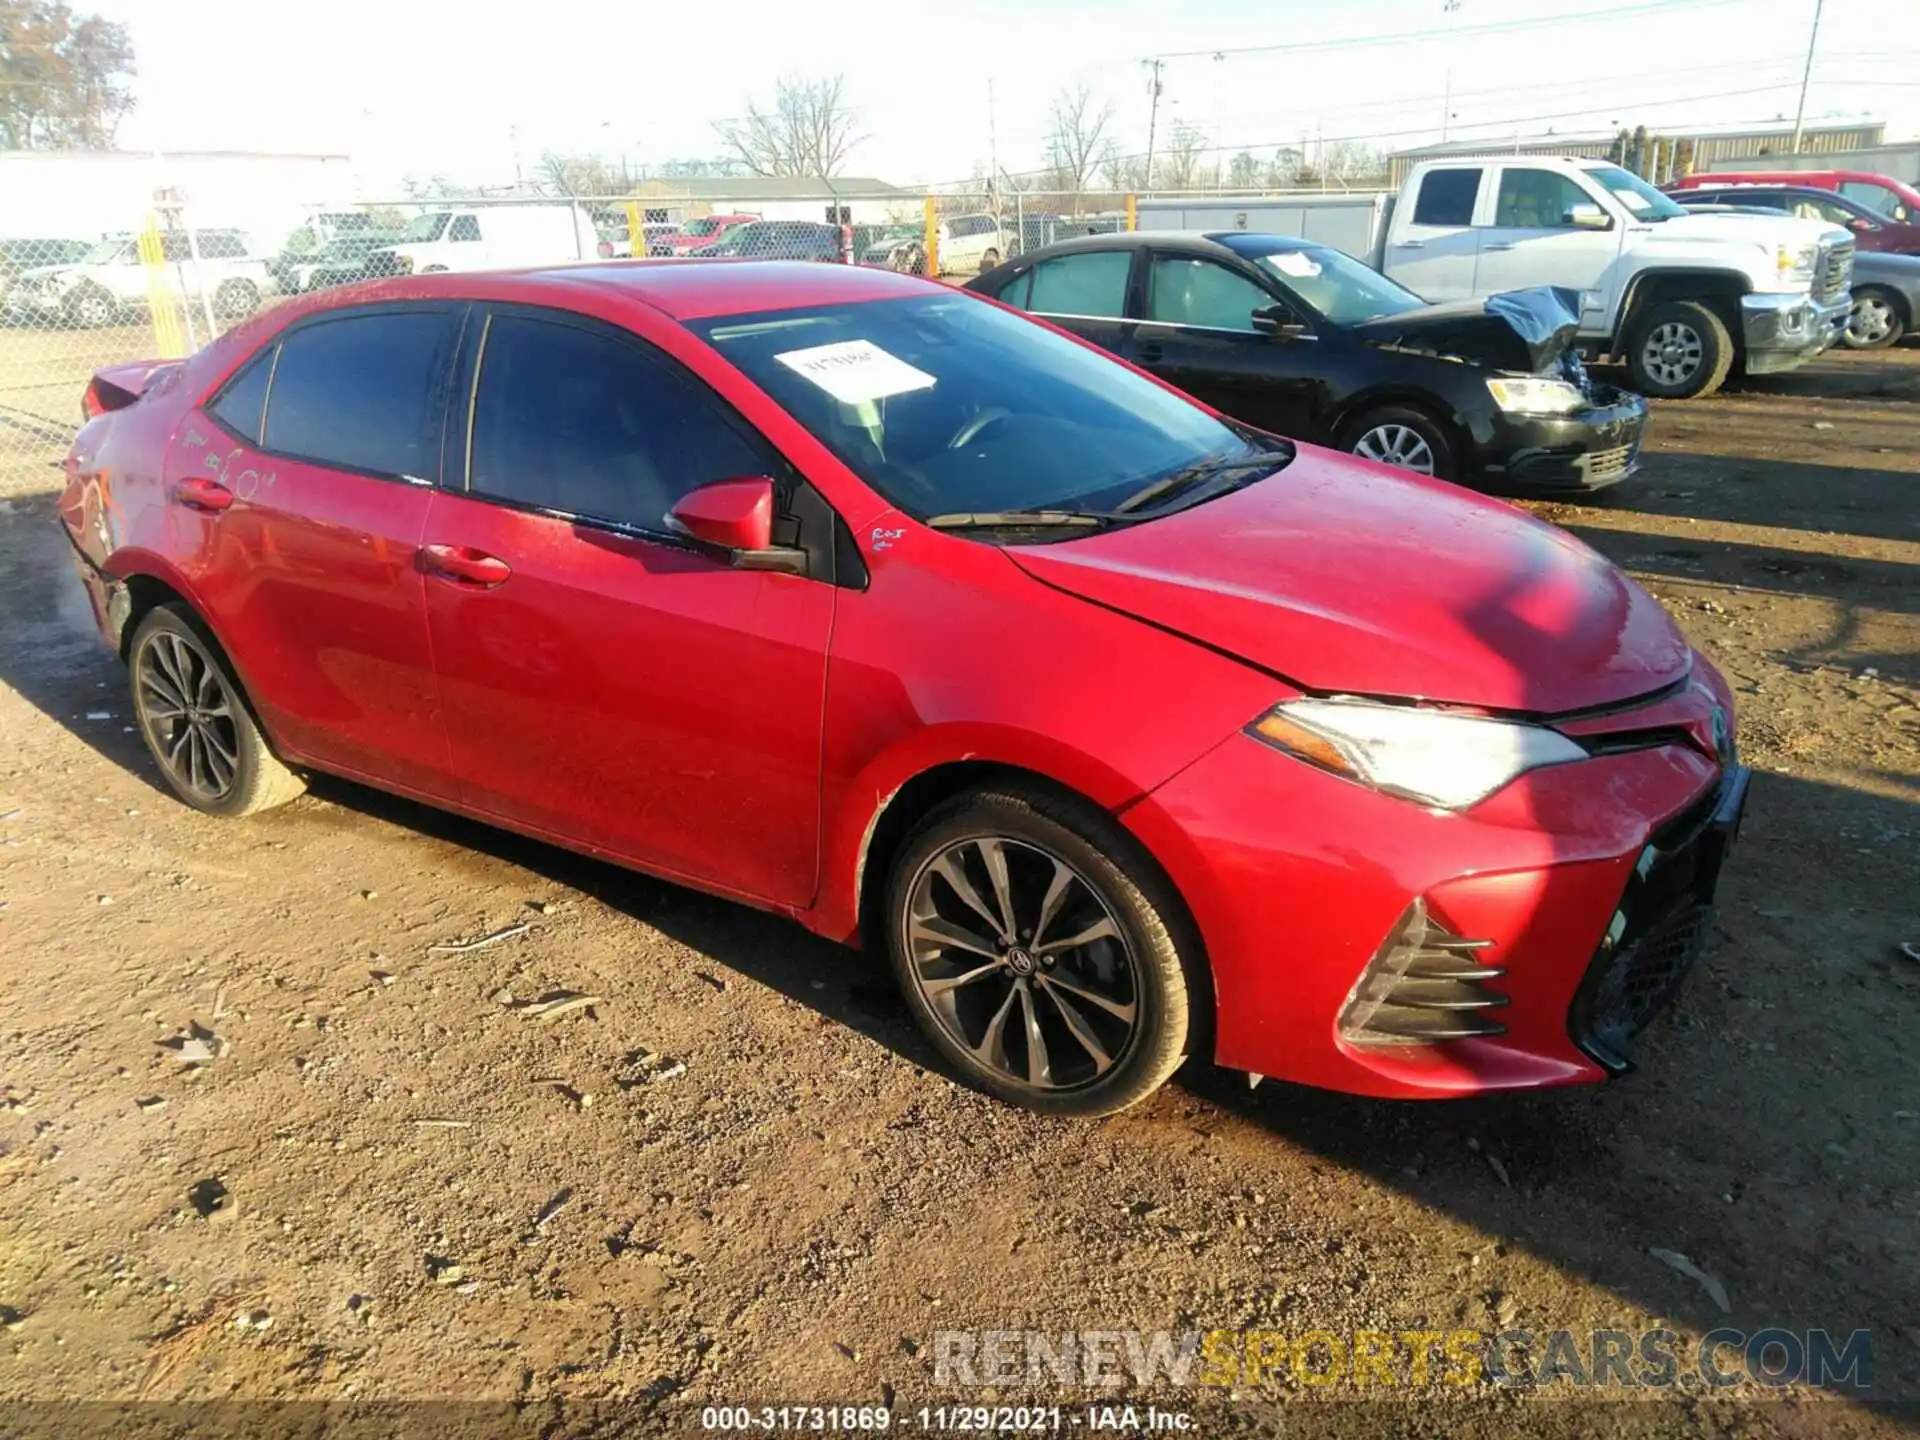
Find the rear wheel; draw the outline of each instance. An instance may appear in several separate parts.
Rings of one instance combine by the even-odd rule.
[[[1099,811],[1037,788],[1011,786],[963,793],[931,812],[906,840],[891,869],[886,904],[889,955],[909,1007],[934,1046],[967,1081],[1003,1099],[1043,1113],[1079,1117],[1111,1114],[1149,1096],[1177,1069],[1187,1051],[1191,988],[1178,934],[1177,901]]]
[[[89,328],[97,328],[111,324],[117,317],[117,306],[108,292],[96,285],[86,284],[75,291],[66,301],[65,308],[69,319],[72,323]]]
[[[1726,381],[1735,357],[1735,348],[1725,321],[1708,306],[1698,301],[1666,301],[1650,307],[1635,323],[1627,349],[1628,369],[1636,389],[1649,396],[1680,399],[1711,395]]]
[[[990,247],[981,255],[980,268],[982,273],[998,266],[1001,258],[998,250]]]
[[[214,310],[217,317],[223,320],[232,321],[242,319],[254,313],[260,305],[261,297],[259,289],[247,280],[233,279],[222,283],[217,289],[214,296]]]
[[[296,799],[305,783],[272,753],[216,640],[186,607],[171,604],[155,607],[141,622],[130,645],[129,664],[134,710],[141,734],[169,787],[188,805],[212,815],[241,817]]]
[[[1367,411],[1342,429],[1339,445],[1357,457],[1445,480],[1458,480],[1458,469],[1453,444],[1446,430],[1428,414],[1411,406],[1391,405]]]
[[[1852,307],[1842,342],[1849,348],[1865,350],[1880,349],[1894,344],[1906,331],[1906,318],[1900,304],[1890,292],[1870,287],[1853,291]]]

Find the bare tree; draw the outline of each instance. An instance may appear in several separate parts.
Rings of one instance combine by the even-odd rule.
[[[1198,127],[1184,120],[1178,120],[1168,127],[1166,138],[1157,155],[1152,183],[1159,189],[1181,190],[1194,188],[1201,175],[1207,136]]]
[[[1088,186],[1100,164],[1106,132],[1115,115],[1111,101],[1096,101],[1090,88],[1084,83],[1074,89],[1061,89],[1052,100],[1047,145],[1048,160],[1060,188],[1077,195]]]
[[[715,123],[719,136],[746,170],[755,175],[829,177],[838,173],[847,156],[863,137],[855,133],[855,116],[847,106],[843,75],[822,78],[784,77],[777,82],[773,104],[765,109],[750,101],[744,118]]]
[[[1227,168],[1227,184],[1234,189],[1256,189],[1263,182],[1263,165],[1250,151],[1241,151],[1232,157]]]
[[[76,13],[61,0],[20,0],[0,5],[0,149],[110,149],[118,123],[135,103],[126,82],[134,73],[134,55],[126,25]]]
[[[1263,183],[1276,188],[1298,184],[1305,163],[1303,153],[1296,147],[1283,147],[1276,150],[1267,165]]]
[[[1149,188],[1144,155],[1121,155],[1117,143],[1109,139],[1103,148],[1099,165],[1100,178],[1108,190],[1121,193],[1135,192]]]

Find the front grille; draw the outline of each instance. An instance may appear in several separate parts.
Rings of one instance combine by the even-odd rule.
[[[1637,447],[1634,443],[1588,453],[1586,459],[1586,468],[1589,479],[1597,481],[1620,478],[1632,468]]]
[[[1638,939],[1619,948],[1595,961],[1600,970],[1586,1003],[1585,1027],[1590,1044],[1597,1044],[1619,1056],[1631,1040],[1672,998],[1705,944],[1712,913],[1710,906],[1689,902],[1677,908]]]
[[[1349,995],[1339,1019],[1339,1033],[1348,1043],[1364,1046],[1403,1046],[1502,1034],[1506,1028],[1481,1012],[1506,1005],[1509,998],[1490,987],[1505,971],[1478,963],[1472,955],[1492,942],[1458,937],[1430,915],[1423,899],[1416,899],[1398,922]]]
[[[1823,246],[1817,281],[1819,298],[1827,300],[1836,298],[1849,290],[1855,247],[1852,241],[1841,241],[1829,247]]]

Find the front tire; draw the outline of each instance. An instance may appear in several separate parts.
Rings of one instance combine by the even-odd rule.
[[[204,813],[225,817],[253,814],[288,802],[303,792],[305,783],[273,754],[217,640],[184,605],[158,605],[142,619],[129,648],[129,674],[137,726],[168,786],[183,802]]]
[[[1892,293],[1875,287],[1865,287],[1853,293],[1851,310],[1842,342],[1850,349],[1873,350],[1889,347],[1897,342],[1906,331],[1907,321],[1899,302]]]
[[[262,298],[259,289],[249,281],[236,279],[223,282],[216,290],[213,303],[215,315],[223,321],[237,321],[252,315],[259,307]]]
[[[990,248],[982,253],[978,269],[980,273],[984,273],[998,266],[1001,261],[1000,251],[994,248]]]
[[[1369,410],[1342,428],[1338,446],[1357,457],[1449,481],[1459,480],[1458,460],[1450,434],[1431,416],[1411,406],[1391,405]]]
[[[1652,306],[1634,323],[1627,351],[1628,370],[1636,390],[1656,398],[1685,399],[1713,395],[1724,383],[1735,360],[1735,348],[1725,321],[1710,307],[1698,301],[1667,301]]]
[[[1091,1117],[1115,1113],[1152,1095],[1184,1060],[1193,1024],[1191,995],[1205,992],[1188,978],[1193,944],[1183,944],[1179,906],[1163,879],[1101,811],[1036,787],[1011,785],[962,793],[929,813],[907,838],[890,869],[884,910],[889,958],[914,1019],[950,1066],[971,1084],[1006,1101],[1052,1116]]]
[[[114,323],[118,315],[118,308],[110,293],[96,285],[88,284],[78,289],[68,300],[65,307],[69,322],[82,328],[101,328]]]

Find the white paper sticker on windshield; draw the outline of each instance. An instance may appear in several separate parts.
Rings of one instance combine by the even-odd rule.
[[[1321,265],[1304,252],[1279,252],[1268,257],[1270,263],[1283,274],[1299,278],[1310,278],[1321,274]]]
[[[937,378],[912,366],[866,340],[852,340],[782,353],[773,357],[842,402],[852,405],[934,387]]]

